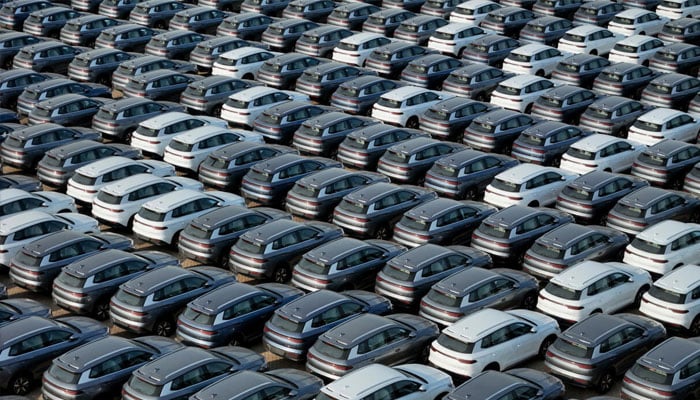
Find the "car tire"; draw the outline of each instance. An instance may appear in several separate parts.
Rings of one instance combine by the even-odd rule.
[[[521,307],[524,309],[531,310],[535,310],[537,302],[538,295],[536,291],[533,291],[526,293],[521,303]]]
[[[594,49],[588,54],[595,56],[599,55],[598,54],[598,51],[595,49]]]
[[[553,344],[556,339],[556,335],[551,335],[547,337],[546,337],[541,344],[538,351],[538,357],[543,360],[544,360],[549,347]]]
[[[688,330],[691,334],[691,336],[700,336],[700,314],[693,319],[693,320]]]
[[[175,330],[175,324],[174,320],[170,317],[163,317],[156,321],[153,327],[153,333],[158,336],[167,337],[171,336]]]
[[[22,396],[27,394],[30,392],[32,384],[32,378],[30,374],[24,372],[20,372],[12,377],[8,383],[8,387],[10,392],[16,395]]]
[[[277,267],[274,271],[272,277],[273,282],[284,284],[288,283],[291,278],[291,271],[288,265],[284,264]]]
[[[602,373],[597,382],[595,386],[595,390],[600,394],[604,394],[610,391],[613,385],[615,380],[615,375],[613,370],[607,370]]]
[[[110,306],[110,298],[103,298],[98,300],[95,305],[93,310],[93,314],[96,320],[105,321],[110,318],[109,314]]]
[[[178,244],[180,239],[180,235],[182,231],[179,231],[174,234],[170,243],[170,246],[176,249],[178,248]]]
[[[229,344],[231,346],[245,346],[246,342],[240,335],[236,334],[234,334]]]
[[[425,345],[427,346],[424,346],[420,353],[418,361],[423,364],[427,365],[428,364],[429,354],[429,345]]]
[[[500,371],[500,368],[498,363],[490,363],[492,364],[488,364],[483,370],[484,371]]]
[[[635,296],[633,304],[633,308],[637,309],[639,308],[642,300],[643,295],[649,290],[649,286],[648,285],[644,285],[643,287],[639,289]]]
[[[419,127],[419,121],[417,117],[413,116],[408,119],[406,124],[406,128],[414,129],[418,129]]]
[[[375,235],[374,235],[376,239],[382,239],[387,240],[391,235],[391,230],[389,224],[383,224],[375,231]]]
[[[540,201],[534,200],[529,203],[528,202],[528,207],[539,207],[539,202]]]
[[[472,187],[468,189],[464,192],[463,199],[476,200],[478,195],[478,190],[476,187]]]

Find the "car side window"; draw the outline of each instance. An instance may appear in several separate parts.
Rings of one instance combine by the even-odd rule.
[[[329,309],[325,311],[317,316],[313,318],[311,326],[315,328],[327,325],[346,317],[345,313],[342,311],[341,306],[337,306]]]
[[[502,343],[507,342],[509,338],[508,336],[509,326],[501,328],[490,334],[482,339],[481,346],[483,348],[489,348]]]
[[[607,290],[611,288],[609,280],[609,275],[598,280],[589,286],[587,293],[589,296],[596,295]]]
[[[276,250],[284,248],[295,244],[299,242],[296,232],[292,232],[274,241],[272,245],[272,249]]]
[[[41,334],[38,334],[23,340],[11,346],[9,352],[9,356],[17,356],[31,352],[39,349],[45,346],[42,340]]]
[[[76,243],[71,245],[66,246],[56,251],[52,252],[48,260],[52,262],[60,261],[74,257],[75,257],[81,254],[80,249],[80,243]]]
[[[540,227],[539,223],[538,225],[537,217],[535,217],[527,220],[520,224],[516,229],[516,233],[519,234],[523,234],[531,231],[536,229]]]
[[[680,379],[685,379],[694,375],[700,372],[700,357],[696,357],[696,358],[692,360],[681,369],[680,374]]]
[[[459,209],[457,210],[453,210],[442,216],[437,219],[437,225],[438,227],[442,227],[448,225],[458,222],[462,220],[462,215]]]

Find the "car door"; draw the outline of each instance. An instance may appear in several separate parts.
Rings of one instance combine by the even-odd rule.
[[[537,355],[539,351],[539,347],[541,343],[542,339],[535,328],[537,327],[523,321],[519,321],[508,325],[507,340],[506,344],[510,346],[513,352],[511,365],[527,360],[529,358]],[[501,365],[502,368],[508,368],[504,365]]]
[[[261,293],[250,298],[251,312],[250,317],[246,325],[246,329],[249,336],[254,337],[262,333],[266,321],[271,317],[275,310],[278,303],[277,298],[267,293]]]
[[[612,359],[612,363],[616,371],[625,371],[633,365],[639,357],[652,347],[655,343],[647,340],[644,334],[644,330],[636,326],[625,326],[614,333],[600,345],[600,349],[601,353],[609,355]],[[646,345],[643,344],[646,340]]]
[[[413,339],[414,335],[407,328],[400,326],[393,326],[386,329],[382,332],[384,342],[380,352],[375,359],[375,362],[381,363],[387,365],[396,365],[415,360],[420,352]]]
[[[63,354],[68,348],[73,347],[74,339],[72,339],[74,332],[65,329],[53,328],[41,333],[41,339],[42,345],[41,349],[34,353],[36,362],[31,365],[36,370],[42,370],[48,368],[54,358]]]

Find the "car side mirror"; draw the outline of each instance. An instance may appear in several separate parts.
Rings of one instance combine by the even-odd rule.
[[[538,331],[537,327],[533,327],[530,329],[530,333],[537,333]]]
[[[41,207],[47,207],[50,205],[46,202],[43,202],[41,205]]]
[[[315,237],[315,238],[319,239],[323,238],[323,233],[320,232],[316,234]]]
[[[414,332],[410,332],[408,335],[408,337],[413,338],[417,337],[416,336],[416,333]]]
[[[418,387],[418,391],[421,392],[425,392],[427,391],[427,387],[425,385],[421,385]]]
[[[633,277],[629,277],[627,280],[627,282],[634,282],[634,278]]]
[[[74,334],[73,336],[72,334],[69,338],[69,341],[73,341],[78,340],[78,336]]]

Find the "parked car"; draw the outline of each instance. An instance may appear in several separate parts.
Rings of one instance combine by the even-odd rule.
[[[696,76],[700,69],[698,63],[700,60],[700,46],[693,45],[685,43],[673,43],[658,50],[649,62],[649,67],[666,72],[674,72],[692,76]],[[700,33],[700,24],[698,30]]]
[[[477,117],[495,109],[491,104],[463,98],[459,96],[440,101],[431,107],[422,114],[419,119],[420,128],[424,131],[428,132],[434,138],[456,141],[461,138],[466,127]]]
[[[587,130],[597,133],[623,137],[627,135],[629,128],[635,122],[637,117],[651,110],[651,107],[644,104],[638,101],[620,96],[607,96],[593,102],[580,117],[579,126]]]
[[[307,95],[313,100],[324,104],[328,103],[333,92],[343,83],[358,77],[365,75],[375,75],[375,72],[344,64],[333,62],[328,62],[307,68],[295,82],[295,91]]]
[[[656,35],[660,33],[664,25],[669,19],[658,15],[652,11],[635,7],[617,13],[609,23],[608,27],[611,31],[622,34],[626,36],[638,35]]]
[[[214,34],[217,30],[217,28],[228,15],[226,12],[213,8],[207,5],[198,5],[200,6],[178,11],[169,22],[169,30],[184,30],[202,33]]]
[[[690,193],[694,194],[698,194],[698,183],[700,183],[700,165],[696,164],[690,172],[686,175],[683,186],[683,190]]]
[[[693,264],[695,255],[700,247],[695,243],[700,237],[700,225],[670,220],[665,220],[651,226],[637,235],[630,245],[626,249],[623,261],[631,265],[635,265],[648,271],[656,277],[664,275],[675,269],[687,264]]]
[[[465,145],[458,143],[444,142],[436,139],[422,137],[403,141],[390,147],[381,157],[378,162],[377,171],[391,178],[393,182],[403,183],[420,184],[424,179],[425,174],[437,160],[447,155],[466,149]]]
[[[230,400],[241,400],[246,399],[250,396],[260,397],[267,396],[284,396],[290,400],[305,400],[314,398],[323,385],[323,381],[307,372],[291,368],[280,368],[263,373],[250,371],[240,371],[202,389],[191,396],[192,400],[199,400],[214,396],[218,398]]]
[[[144,73],[134,77],[125,85],[123,92],[124,96],[129,97],[142,97],[154,100],[163,100],[178,101],[185,90],[193,81],[200,79],[198,76],[165,69],[161,69]]]
[[[35,11],[29,14],[23,25],[22,31],[37,36],[44,36],[54,38],[58,38],[61,30],[65,25],[68,20],[74,19],[80,17],[82,13],[64,6],[54,6]]]
[[[258,69],[264,64],[264,62],[273,58],[280,53],[268,51],[262,48],[250,46],[237,48],[223,53],[219,55],[212,65],[212,74],[241,79],[252,80],[256,77]]]
[[[607,26],[610,21],[619,13],[625,10],[624,4],[606,0],[597,0],[583,4],[582,4],[574,15],[574,21],[583,24],[597,25],[602,27]]]
[[[587,54],[597,56],[603,56],[607,55],[617,42],[625,37],[619,34],[614,33],[607,29],[602,27],[589,24],[583,24],[568,31],[560,40],[558,46],[558,50],[574,54]],[[598,0],[586,3],[592,7],[597,3],[603,2],[607,4],[611,7],[616,7],[623,8],[622,4],[612,2],[608,0]],[[581,13],[584,8],[582,6],[577,13]]]
[[[529,128],[525,129],[513,143],[511,152],[511,156],[520,161],[549,166],[559,166],[561,161],[561,157],[569,148],[569,147],[591,133],[584,131],[577,127],[554,121],[542,121]]]
[[[454,95],[412,86],[403,86],[381,95],[379,99],[372,108],[371,116],[379,120],[394,125],[404,126],[408,128],[416,129],[419,125],[419,115],[431,106],[442,100],[453,97]]]
[[[315,117],[327,112],[336,111],[336,109],[326,106],[310,104],[308,101],[295,100],[293,101],[286,101],[270,107],[263,111],[253,122],[253,130],[261,134],[270,142],[284,144],[291,144],[294,133],[304,121],[310,118]]]
[[[69,46],[57,41],[43,41],[37,43],[25,46],[14,56],[12,65],[14,69],[23,68],[30,69],[39,72],[64,74],[68,71],[68,66],[75,56],[87,50],[86,48],[80,47]]]
[[[253,46],[254,43],[249,42],[238,37],[221,34],[222,36],[216,36],[212,38],[201,41],[197,45],[191,52],[189,56],[189,61],[196,66],[197,70],[201,72],[210,72],[218,56],[227,52],[243,47]]]
[[[393,37],[397,39],[420,45],[427,45],[428,41],[433,33],[439,28],[448,25],[447,21],[441,17],[423,14],[421,14],[414,17],[402,21],[394,32]]]
[[[519,41],[509,37],[497,34],[489,34],[471,42],[463,52],[463,59],[473,62],[500,68],[504,60],[512,50],[520,47]]]
[[[516,75],[512,73],[506,73],[502,69],[479,63],[475,63],[458,69],[451,72],[449,76],[442,82],[442,91],[484,102],[489,98],[491,93],[497,86],[501,82]]]
[[[667,73],[657,77],[650,82],[643,91],[641,96],[641,100],[648,104],[655,106],[679,110],[688,110],[690,101],[700,92],[700,80],[686,75],[675,73]]]
[[[111,98],[112,94],[110,88],[104,85],[96,83],[79,83],[69,79],[62,79],[58,78],[38,83],[27,86],[17,100],[17,112],[22,116],[27,116],[34,108],[37,103],[60,95],[69,94],[79,94],[88,97],[96,97]]]
[[[244,1],[240,4],[241,12],[253,12],[272,16],[276,15],[277,16],[281,15],[285,7],[289,4],[290,0],[276,1],[266,0],[262,0],[258,3],[257,1],[249,0],[242,0]]]
[[[605,172],[621,172],[629,170],[641,152],[645,151],[646,146],[634,142],[630,140],[615,137],[603,134],[594,134],[581,139],[573,144],[563,156],[560,164],[562,169],[579,174],[584,174],[596,170],[602,170]]]
[[[393,41],[393,42],[377,47],[369,54],[365,60],[365,68],[375,72],[381,76],[394,79],[398,78],[402,70],[412,61],[423,56],[434,53],[434,51],[418,45],[402,41]]]
[[[257,75],[256,80],[271,88],[290,90],[294,89],[296,81],[306,69],[312,67],[320,65],[322,61],[320,58],[293,52],[289,52],[269,59],[262,64],[257,71]],[[297,96],[305,96],[300,93]]]
[[[682,18],[672,18],[666,22],[661,30],[658,34],[658,38],[665,41],[674,42],[683,42],[697,45],[700,44],[700,26],[695,18],[684,17]]]
[[[86,127],[91,126],[92,119],[101,107],[113,101],[112,99],[104,98],[93,98],[78,94],[64,94],[40,102],[35,105],[33,110],[28,114],[28,125],[41,125],[52,124],[82,126]]]
[[[486,188],[484,194],[484,202],[496,207],[503,208],[513,205],[527,205],[533,207],[552,205],[562,188],[569,182],[577,178],[578,174],[553,167],[543,167],[528,163],[515,166],[495,176],[493,180]]]
[[[20,31],[22,30],[24,22],[32,12],[50,7],[53,5],[50,1],[42,0],[14,0],[3,4],[0,10],[0,28],[11,30]]]
[[[380,98],[384,94],[400,87],[400,83],[386,78],[370,75],[363,75],[356,78],[341,83],[331,96],[330,101],[330,105],[339,109],[348,114],[369,115],[373,106]]]
[[[689,114],[677,110],[664,108],[656,108],[638,117],[634,124],[630,127],[628,137],[630,140],[650,146],[666,139],[670,139],[685,142],[691,142],[695,140],[700,132],[700,122]]]
[[[458,4],[450,15],[450,22],[469,23],[478,26],[481,21],[492,11],[503,6],[498,3],[488,0],[470,0]]]
[[[535,18],[535,14],[531,11],[520,7],[514,4],[508,5],[504,5],[504,7],[498,8],[491,11],[487,15],[479,24],[480,27],[493,31],[504,36],[508,36],[518,40],[520,30],[531,20]]]
[[[441,89],[442,83],[449,75],[453,71],[463,66],[464,63],[450,56],[438,54],[430,54],[411,61],[402,71],[400,81],[414,86],[433,89]]]
[[[374,49],[385,45],[391,43],[391,39],[381,34],[369,32],[361,32],[342,39],[334,48],[332,54],[333,61],[341,62],[359,67],[363,67],[367,58]],[[355,4],[362,6],[368,6],[363,3],[349,3],[348,6]],[[341,9],[342,5],[335,10]]]
[[[524,43],[539,43],[549,46],[556,47],[560,39],[564,36],[566,32],[574,27],[573,23],[568,19],[558,16],[551,15],[537,18],[529,21],[519,33],[520,41]],[[554,2],[547,0],[542,0],[535,4],[533,8],[534,12],[537,13],[539,4],[554,4],[555,15],[560,12],[565,13],[570,13],[577,9],[583,3],[576,0],[561,0]],[[539,13],[544,13],[540,9]]]
[[[335,48],[341,40],[352,36],[353,32],[346,28],[330,25],[324,25],[310,30],[304,33],[295,44],[294,49],[297,52],[309,55],[330,58]]]
[[[506,71],[521,74],[527,74],[541,76],[550,76],[556,66],[567,54],[547,45],[536,43],[526,44],[514,50],[504,59],[503,68]],[[510,79],[502,83],[510,82]]]
[[[474,119],[470,125],[464,130],[463,143],[474,149],[486,152],[491,152],[509,155],[512,151],[512,145],[522,132],[535,125],[537,121],[529,115],[512,110],[502,109],[495,109]]]
[[[193,81],[182,93],[180,97],[180,103],[185,106],[190,113],[199,113],[220,116],[222,111],[223,106],[231,95],[249,88],[261,86],[258,82],[214,75],[200,80]]]
[[[700,9],[700,5],[694,2],[677,0],[671,0],[660,3],[657,9],[659,15],[673,20],[685,17],[696,17]]]
[[[169,23],[176,13],[187,8],[187,4],[171,0],[149,0],[138,2],[130,13],[128,18],[130,22],[144,26],[161,29],[165,29],[169,27]]]
[[[684,177],[700,159],[700,148],[692,144],[667,139],[659,142],[649,147],[639,154],[632,167],[631,174],[649,180],[652,185],[675,188],[679,188],[682,186]]]
[[[20,319],[32,316],[37,316],[47,318],[51,318],[51,309],[48,307],[35,300],[25,298],[7,299],[6,294],[4,299],[0,301],[0,326]]]
[[[145,55],[126,61],[122,62],[112,75],[112,83],[113,89],[123,91],[125,87],[129,82],[133,78],[140,75],[157,70],[169,70],[184,73],[190,73],[195,72],[195,66],[189,63],[167,59],[163,57]]]
[[[292,50],[295,43],[302,35],[306,31],[319,27],[319,24],[300,18],[291,17],[278,20],[270,24],[262,34],[261,39],[261,43],[268,45],[271,50],[288,52]],[[333,3],[329,1],[327,3]]]
[[[43,39],[34,35],[20,32],[8,32],[0,34],[0,43],[2,44],[2,48],[0,51],[0,64],[4,69],[11,70],[14,57],[23,47],[41,42]]]
[[[378,161],[388,148],[399,142],[419,137],[426,137],[425,133],[416,129],[401,128],[383,124],[375,124],[349,133],[348,135],[339,146],[338,151],[338,160],[345,164],[358,168],[367,170],[376,169]]]
[[[561,396],[565,392],[565,387],[562,381],[545,372],[527,368],[514,368],[506,372],[486,371],[478,375],[454,389],[446,398],[450,400],[455,400],[476,392],[484,400],[495,400],[507,396],[530,396],[534,399],[551,400]]]
[[[381,8],[375,5],[357,2],[359,3],[339,4],[331,13],[326,20],[328,24],[339,26],[356,31],[360,31],[365,21],[373,14],[381,11]]]
[[[70,79],[80,82],[97,82],[106,85],[111,84],[112,79],[112,75],[122,62],[127,61],[137,56],[117,49],[105,48],[98,48],[77,55],[69,64],[67,74]],[[111,98],[111,90],[106,96]]]
[[[611,64],[607,59],[599,56],[578,53],[567,57],[560,61],[552,72],[552,79],[556,79],[566,83],[572,86],[577,86],[588,89],[592,89],[592,86],[595,79],[603,70]]]
[[[368,32],[377,33],[385,36],[391,38],[398,27],[403,21],[417,16],[414,12],[398,7],[396,8],[392,7],[390,8],[385,8],[369,15],[367,20],[362,24],[362,32]]]
[[[600,94],[614,96],[623,96],[636,99],[641,97],[641,93],[648,84],[659,77],[660,73],[653,70],[645,66],[628,62],[623,62],[623,60],[634,59],[634,55],[628,54],[627,50],[633,48],[644,48],[644,45],[628,44],[633,42],[640,36],[634,36],[618,42],[610,53],[609,59],[615,63],[610,66],[605,68],[594,80],[593,89]],[[653,48],[646,54],[649,56],[655,52],[655,49],[663,46],[662,42],[657,39],[652,39],[657,41],[655,41],[649,46]],[[626,49],[619,52],[616,49]]]
[[[40,181],[37,179],[32,177],[16,174],[6,174],[0,177],[0,189],[4,189],[13,188],[20,189],[28,192],[32,192],[40,190],[42,186]]]

